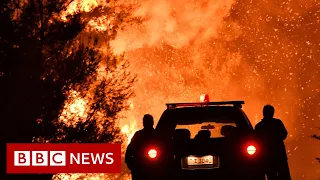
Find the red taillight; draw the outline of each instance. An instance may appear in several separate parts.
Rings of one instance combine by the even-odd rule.
[[[250,155],[252,155],[256,153],[256,147],[252,145],[249,145],[247,148],[247,153]]]
[[[157,154],[157,151],[154,149],[150,149],[148,152],[148,156],[151,158],[156,158]]]

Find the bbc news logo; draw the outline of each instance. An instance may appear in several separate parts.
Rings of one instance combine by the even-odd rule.
[[[61,166],[65,166],[66,164],[66,152],[64,151],[14,151],[14,166]],[[49,163],[50,160],[50,165]],[[49,153],[49,157],[48,155]]]
[[[66,166],[66,152],[64,151],[14,151],[14,166]],[[114,153],[78,153],[75,155],[74,153],[70,153],[70,164],[90,164],[92,161],[92,164],[113,164],[114,161],[112,157]],[[32,157],[31,159],[31,155],[32,153]]]
[[[121,173],[121,144],[94,144],[70,143],[66,144],[62,143],[53,144],[31,143],[29,144],[7,144],[7,173],[11,174],[14,173]]]

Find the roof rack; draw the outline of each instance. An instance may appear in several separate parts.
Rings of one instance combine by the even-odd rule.
[[[198,107],[209,106],[226,105],[234,105],[232,106],[242,108],[242,104],[245,104],[244,101],[220,101],[216,102],[201,102],[185,103],[166,103],[167,109],[171,109],[179,107]]]

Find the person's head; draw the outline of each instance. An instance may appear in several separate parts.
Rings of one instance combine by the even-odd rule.
[[[264,118],[273,118],[275,109],[274,108],[272,105],[268,104],[264,106],[263,110],[263,114]]]
[[[154,122],[153,116],[149,114],[145,114],[143,118],[143,124],[144,128],[148,129],[153,128]]]

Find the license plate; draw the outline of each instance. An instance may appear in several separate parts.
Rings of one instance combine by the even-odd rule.
[[[213,165],[214,163],[214,157],[210,155],[206,155],[208,156],[197,157],[193,156],[188,156],[187,159],[187,165],[191,166],[198,165]]]

